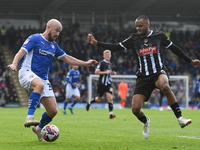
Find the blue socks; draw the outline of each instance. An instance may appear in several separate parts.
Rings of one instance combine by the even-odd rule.
[[[72,107],[78,102],[76,100],[73,100],[71,107]]]
[[[35,109],[36,111],[37,105],[38,105],[40,101],[40,97],[41,95],[40,94],[36,92],[32,92],[30,96],[29,97],[29,102],[28,111],[28,115],[34,115]]]
[[[200,109],[200,101],[197,105],[197,108]]]
[[[66,101],[64,101],[64,105],[63,110],[66,110],[68,102]],[[73,100],[71,106],[72,107],[78,102],[75,100]]]
[[[46,111],[45,111],[42,116],[40,121],[40,125],[39,126],[41,129],[50,122],[52,121],[52,118],[47,115]]]
[[[66,109],[68,102],[66,101],[64,101],[64,106],[63,110],[67,110]]]

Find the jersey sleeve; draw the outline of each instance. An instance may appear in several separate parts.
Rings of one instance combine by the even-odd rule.
[[[58,59],[59,59],[67,54],[60,48],[56,42],[54,42],[54,46],[56,47],[55,57]]]
[[[69,84],[73,85],[72,80],[71,82],[71,77],[72,75],[70,70],[67,74],[66,79],[66,80]]]
[[[132,38],[133,35],[132,35],[130,36],[126,39],[123,41],[119,43],[121,47],[123,47],[125,50],[133,48],[133,47],[132,43],[133,45]]]
[[[105,67],[105,63],[101,62],[100,67],[100,71],[106,71],[103,69],[105,69],[104,65]]]
[[[96,68],[96,70],[101,71],[100,69],[101,65],[101,62],[99,62]]]
[[[37,37],[34,35],[30,35],[32,36],[29,36],[23,44],[21,48],[25,50],[26,52],[27,53],[31,51],[34,47]]]
[[[172,42],[163,31],[161,34],[162,43],[164,47],[165,45],[165,48],[169,48],[173,43]]]

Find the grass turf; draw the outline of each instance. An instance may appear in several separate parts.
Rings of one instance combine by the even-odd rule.
[[[23,124],[25,120],[27,112],[27,108],[0,108],[0,150],[19,150],[46,149],[50,150],[54,149],[58,150],[63,149],[97,150],[95,149],[125,150],[129,149],[133,150],[167,150],[174,149],[195,150],[200,148],[200,131],[199,124],[200,126],[199,111],[197,110],[182,110],[183,116],[187,118],[191,118],[193,122],[189,126],[181,129],[172,111],[166,110],[162,111],[156,110],[144,109],[145,114],[151,119],[150,130],[150,135],[149,139],[144,139],[142,132],[142,123],[138,121],[131,111],[131,109],[114,109],[114,113],[118,116],[114,119],[109,119],[109,114],[107,109],[92,109],[88,112],[84,109],[74,109],[74,114],[72,115],[68,109],[67,111],[67,115],[63,115],[61,108],[51,123],[55,125],[59,128],[60,132],[59,138],[54,142],[51,143],[47,142],[39,142],[36,136],[32,131],[31,128],[24,128]],[[37,108],[35,115],[35,119],[39,120],[41,115],[44,111],[44,109]]]

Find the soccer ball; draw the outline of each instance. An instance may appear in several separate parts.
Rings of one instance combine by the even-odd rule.
[[[45,125],[41,131],[41,133],[44,139],[48,142],[52,142],[56,140],[57,140],[57,139],[59,136],[59,129],[54,125],[46,125],[46,127]]]

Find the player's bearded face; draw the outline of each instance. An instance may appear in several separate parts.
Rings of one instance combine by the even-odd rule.
[[[49,37],[49,41],[51,42],[55,41],[58,36],[56,32],[52,31],[50,31],[48,35]]]
[[[48,35],[49,37],[49,41],[51,42],[55,41],[57,37],[58,37],[60,32],[59,33],[56,29],[52,28],[49,33]]]
[[[50,31],[48,35],[49,39],[50,42],[56,41],[54,40],[56,39],[52,36],[51,32]]]
[[[147,35],[148,30],[149,29],[145,28],[141,30],[141,32],[140,30],[138,34],[141,36],[143,36]]]

